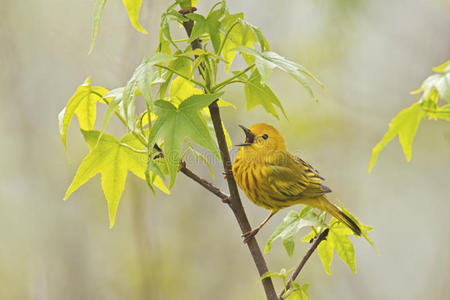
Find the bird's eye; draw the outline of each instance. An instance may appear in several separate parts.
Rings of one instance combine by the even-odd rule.
[[[268,139],[268,135],[267,134],[263,134],[262,137],[265,141],[266,140]]]

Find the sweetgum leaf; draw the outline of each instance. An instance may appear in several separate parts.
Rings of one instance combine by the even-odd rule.
[[[154,113],[159,116],[152,127],[149,138],[149,145],[154,145],[159,138],[164,140],[163,148],[164,158],[167,162],[170,176],[170,188],[174,184],[178,168],[180,163],[181,149],[182,144],[185,138],[191,139],[192,141],[218,155],[213,139],[200,112],[202,108],[207,106],[220,97],[224,93],[212,94],[194,95],[182,101],[178,107],[167,101],[159,100],[154,103],[155,110]]]
[[[416,103],[398,113],[392,120],[387,131],[381,141],[373,148],[368,171],[370,173],[375,163],[379,153],[395,136],[399,135],[399,140],[407,161],[410,161],[412,153],[412,143],[420,122],[421,120],[426,114],[422,109],[420,103]]]
[[[231,30],[228,35],[227,39],[223,41],[224,45],[223,44],[222,54],[226,62],[225,70],[226,70],[227,75],[229,71],[236,54],[236,47],[245,46],[249,48],[253,48],[253,44],[257,42],[255,35],[255,33],[252,29],[247,23],[243,21],[244,15],[243,13],[238,13],[233,15],[227,15],[222,21],[222,27],[221,34],[223,35],[222,39],[226,38],[225,37],[225,33],[232,27],[235,22],[238,22]],[[243,54],[244,59],[248,64],[252,64],[255,60],[253,56],[245,54]]]
[[[296,63],[285,58],[274,52],[270,51],[266,51],[260,52],[248,47],[243,46],[239,46],[234,49],[241,52],[255,57],[255,65],[261,76],[261,83],[265,84],[268,80],[274,68],[278,68],[282,70],[290,75],[300,83],[308,92],[313,99],[316,99],[312,90],[308,83],[307,78],[312,79],[322,87],[324,87],[322,83],[310,72],[303,66]]]
[[[145,173],[147,162],[147,153],[138,153],[130,149],[145,150],[139,142],[132,134],[127,134],[119,140],[108,134],[103,134],[99,139],[100,131],[90,130],[88,131],[82,130],[85,139],[89,146],[90,150],[89,154],[84,158],[77,171],[75,176],[64,197],[64,201],[76,190],[96,174],[101,173],[101,182],[103,191],[107,200],[109,216],[110,227],[114,227],[116,213],[121,196],[123,192],[128,171],[130,171],[140,178],[145,179]],[[159,188],[168,193],[164,185],[160,185]]]
[[[88,52],[88,55],[92,52],[99,29],[99,27],[103,10],[106,3],[106,0],[96,0],[96,1],[92,15],[92,24],[91,37],[91,41],[90,48]]]
[[[289,300],[308,300],[310,299],[307,293],[307,289],[309,288],[309,284],[307,283],[300,286],[300,285],[295,282],[292,282],[291,284],[287,298],[284,299]]]
[[[320,243],[317,248],[318,253],[325,271],[328,275],[331,275],[331,269],[330,269],[333,258],[334,250],[334,245],[332,240],[328,240],[327,236],[327,240]]]
[[[278,107],[286,118],[286,114],[280,102],[277,97],[273,92],[268,85],[261,83],[261,77],[258,71],[256,69],[245,82],[244,90],[245,92],[247,107],[247,111],[248,111],[259,105],[263,106],[264,109],[278,119],[279,119],[279,116],[276,109],[275,109],[274,105]],[[246,78],[243,75],[242,78]]]
[[[123,0],[123,3],[128,13],[128,14],[130,21],[135,29],[145,34],[149,33],[143,28],[139,22],[138,17],[139,19],[139,14],[142,2],[142,0]]]
[[[68,128],[75,113],[76,114],[80,125],[80,128],[84,130],[89,130],[93,129],[96,118],[96,105],[103,95],[107,93],[106,89],[100,86],[92,87],[91,83],[88,77],[83,84],[78,87],[74,95],[69,100],[65,108],[60,113],[58,117],[59,119],[59,127],[60,135],[66,151],[67,151],[66,137]]]
[[[266,243],[264,251],[266,253],[270,251],[272,243],[277,239],[280,238],[289,256],[292,257],[295,246],[295,238],[298,231],[304,227],[313,226],[324,226],[318,215],[314,212],[312,207],[307,206],[299,213],[292,210],[286,216],[283,221],[276,229],[272,234]]]
[[[156,53],[151,56],[144,59],[142,63],[135,70],[131,78],[127,83],[123,92],[123,106],[125,114],[125,118],[130,128],[134,128],[135,106],[135,100],[136,92],[139,91],[143,94],[149,106],[153,106],[151,92],[151,88],[152,84],[161,82],[160,81],[159,73],[153,70],[153,65],[160,63],[175,60],[175,57],[164,53]]]

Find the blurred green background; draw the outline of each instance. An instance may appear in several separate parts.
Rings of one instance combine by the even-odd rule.
[[[242,243],[236,221],[227,207],[188,178],[180,175],[170,197],[159,192],[155,198],[143,183],[130,173],[113,230],[109,229],[106,205],[98,175],[64,202],[62,198],[87,148],[74,120],[68,135],[70,165],[67,161],[58,133],[57,116],[77,87],[89,75],[93,84],[111,88],[123,86],[143,57],[154,50],[159,30],[159,16],[167,5],[167,1],[143,1],[140,20],[150,34],[143,35],[132,28],[121,1],[107,1],[93,54],[88,56],[93,1],[21,1],[3,0],[0,9],[0,87],[2,106],[0,116],[0,299],[262,299],[264,294],[248,250]],[[244,138],[237,124],[249,125],[263,121],[279,127],[286,137],[289,149],[308,161],[319,170],[333,190],[332,200],[340,199],[362,222],[375,227],[372,236],[380,252],[379,257],[363,239],[354,239],[357,258],[357,275],[353,274],[341,260],[334,258],[331,277],[325,274],[316,253],[308,263],[297,281],[311,284],[309,292],[312,299],[446,299],[450,293],[450,268],[448,222],[449,213],[450,125],[444,121],[423,120],[414,142],[412,163],[406,163],[397,140],[382,151],[372,174],[366,174],[371,148],[380,140],[393,116],[419,98],[408,94],[432,73],[430,68],[450,59],[450,4],[449,0],[373,1],[352,0],[246,1],[229,0],[230,12],[244,11],[249,22],[261,28],[275,51],[306,66],[325,83],[327,89],[319,92],[320,103],[313,102],[293,79],[276,71],[269,82],[284,105],[289,118],[278,121],[259,108],[246,113],[242,87],[227,91],[226,98],[242,109],[224,109],[223,117],[235,144]],[[266,256],[270,271],[297,265],[309,245],[298,244],[293,258],[288,258],[278,240]],[[252,224],[256,226],[266,215],[267,211],[252,204],[244,196],[243,201]],[[289,209],[277,215],[257,236],[262,246]],[[225,190],[219,162],[213,163],[217,175],[214,182]],[[213,2],[200,0],[198,9],[205,14]],[[107,129],[117,135],[123,131],[117,122]],[[190,165],[205,177],[209,176],[206,167]]]

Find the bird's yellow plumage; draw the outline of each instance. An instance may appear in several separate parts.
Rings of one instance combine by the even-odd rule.
[[[359,236],[361,231],[358,225],[327,199],[325,194],[332,191],[321,183],[323,179],[313,167],[301,159],[289,153],[282,135],[272,126],[260,122],[248,128],[242,127],[246,135],[245,143],[241,144],[232,169],[234,178],[239,186],[252,202],[272,211],[269,217],[257,228],[245,234],[246,240],[256,234],[261,227],[280,209],[297,204],[303,204],[312,206],[328,212],[337,219],[345,224]]]

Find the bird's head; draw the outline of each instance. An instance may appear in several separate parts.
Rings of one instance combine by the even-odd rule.
[[[241,125],[239,125],[244,131],[246,138],[244,143],[237,145],[237,146],[241,147],[241,151],[247,152],[267,153],[286,150],[286,145],[283,136],[273,126],[263,123],[259,123],[251,126],[252,127],[247,128]]]

